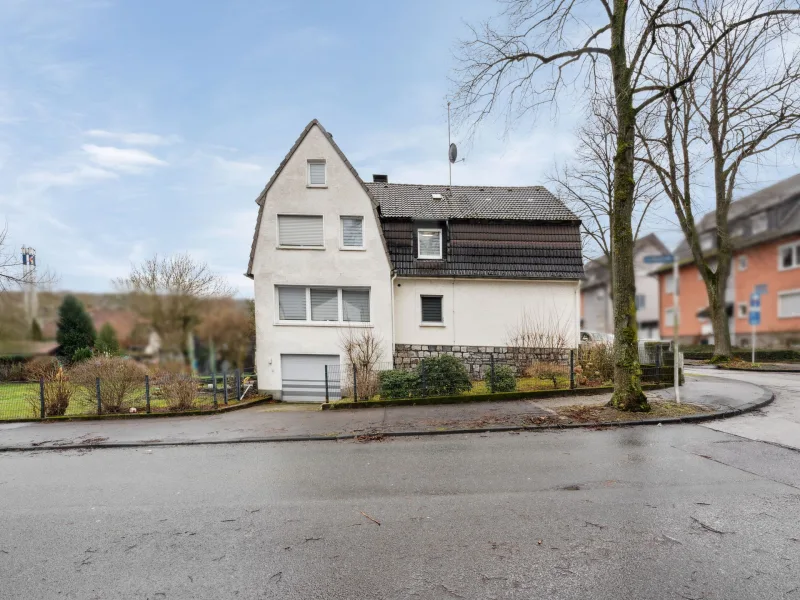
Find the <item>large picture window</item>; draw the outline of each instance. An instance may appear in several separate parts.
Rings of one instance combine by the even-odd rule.
[[[318,323],[370,323],[370,288],[350,288],[295,286],[277,286],[278,321]]]

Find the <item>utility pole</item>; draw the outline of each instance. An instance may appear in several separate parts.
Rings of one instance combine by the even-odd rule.
[[[451,136],[450,113],[450,109],[451,103],[449,100],[447,104],[448,116],[448,150],[451,146]],[[452,160],[448,160],[449,178],[449,187],[452,188]]]

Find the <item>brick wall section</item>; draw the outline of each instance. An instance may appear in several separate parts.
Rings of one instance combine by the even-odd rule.
[[[396,344],[394,351],[394,364],[396,368],[407,370],[416,368],[422,358],[444,355],[453,355],[464,363],[471,377],[478,378],[483,377],[491,365],[492,355],[496,365],[510,365],[519,371],[537,361],[560,361],[567,369],[569,364],[569,349],[525,348],[493,346],[414,345],[404,344]]]

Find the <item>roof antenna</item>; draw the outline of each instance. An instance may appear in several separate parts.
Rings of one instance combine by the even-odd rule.
[[[452,165],[457,162],[462,162],[466,159],[457,160],[457,147],[455,143],[451,143],[450,113],[450,107],[451,103],[449,100],[447,104],[448,114],[448,141],[449,147],[448,151],[449,165],[448,164],[449,172],[449,187],[452,187]]]

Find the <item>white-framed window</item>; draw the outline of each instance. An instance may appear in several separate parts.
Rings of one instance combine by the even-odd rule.
[[[706,233],[701,236],[700,243],[702,250],[711,250],[714,246],[714,233]]]
[[[664,324],[668,327],[673,327],[673,320],[675,312],[673,308],[667,308],[664,312]],[[678,313],[678,323],[680,323],[680,316]]]
[[[637,310],[641,310],[645,308],[646,302],[646,296],[643,294],[636,294],[635,297],[635,302],[636,308]]]
[[[421,322],[424,324],[443,324],[442,296],[440,295],[421,295]]]
[[[753,235],[761,233],[768,229],[768,216],[766,212],[762,212],[753,216],[751,219],[751,231]]]
[[[283,247],[298,248],[324,248],[323,223],[323,217],[320,215],[278,215],[277,219],[278,223],[278,245]]]
[[[327,184],[326,161],[322,159],[307,160],[307,185],[310,187],[325,187]]]
[[[277,322],[310,323],[319,324],[370,323],[370,288],[350,288],[303,286],[276,286],[277,304]]]
[[[800,267],[800,241],[780,246],[778,252],[778,258],[779,262],[778,267],[780,271],[793,269]]]
[[[667,294],[675,294],[675,283],[674,278],[672,274],[668,274],[665,278],[665,290]]]
[[[748,266],[748,257],[745,255],[740,255],[738,258],[738,269],[739,271],[743,271],[747,270]]]
[[[748,304],[745,302],[740,302],[742,303],[738,303],[738,317],[741,318],[747,318],[748,314]]]
[[[800,289],[778,292],[778,318],[795,318],[800,317]]]
[[[341,216],[341,249],[364,249],[363,217],[359,216]]]
[[[417,229],[418,245],[418,258],[423,259],[442,259],[442,229]]]

